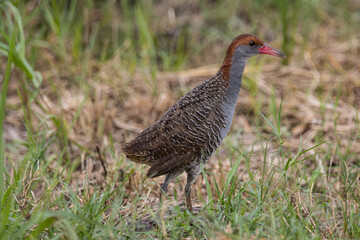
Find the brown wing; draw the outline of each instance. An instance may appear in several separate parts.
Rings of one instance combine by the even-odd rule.
[[[173,154],[179,154],[197,151],[201,148],[201,144],[205,143],[204,138],[202,143],[195,133],[191,133],[189,129],[186,126],[185,121],[190,121],[186,108],[180,110],[180,106],[177,102],[162,118],[138,135],[135,139],[124,146],[123,149],[124,153],[134,162],[143,163],[151,165],[157,160]],[[198,120],[203,120],[208,116],[206,115]]]
[[[157,159],[152,167],[148,170],[147,175],[147,177],[154,178],[172,171],[172,170],[179,169],[184,165],[190,160],[191,160],[191,156],[190,154],[180,155],[175,156],[177,155],[172,154],[160,159]]]
[[[211,144],[215,141],[219,143],[219,139],[210,139],[215,138],[220,134],[209,134],[209,132],[219,131],[219,128],[212,128],[216,123],[217,119],[222,118],[218,110],[222,99],[226,90],[220,88],[215,79],[210,79],[197,87],[187,94],[173,105],[164,115],[161,119],[142,132],[132,141],[124,146],[123,150],[130,160],[140,163],[144,163],[152,166],[157,164],[158,159],[166,159],[170,161],[178,158],[171,158],[167,156],[171,155],[180,156],[188,154],[200,157],[204,149],[214,149],[215,144]],[[208,95],[209,91],[213,93]],[[163,160],[159,161],[165,164]]]
[[[160,131],[161,133],[161,124],[157,122],[141,133],[133,140],[130,142],[125,144],[122,149],[123,151],[129,159],[135,162],[149,164],[150,166],[154,159],[151,156],[153,152],[158,148],[162,141]]]

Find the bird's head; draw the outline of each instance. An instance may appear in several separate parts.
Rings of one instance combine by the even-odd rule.
[[[255,36],[250,34],[242,34],[235,38],[230,45],[228,51],[238,52],[242,54],[240,55],[244,57],[249,57],[254,56],[260,54],[267,54],[272,55],[277,57],[286,58],[284,54],[277,50],[264,43],[262,40]]]
[[[248,34],[241,34],[233,40],[228,49],[221,69],[224,74],[224,77],[229,76],[230,70],[234,62],[239,61],[246,61],[250,57],[261,54],[266,54],[271,55],[282,58],[286,58],[286,55],[264,43],[263,41],[254,35]]]

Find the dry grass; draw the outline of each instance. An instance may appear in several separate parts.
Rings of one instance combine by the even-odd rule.
[[[301,62],[292,63],[288,66],[284,66],[276,59],[268,59],[262,68],[258,66],[259,62],[253,62],[246,69],[244,81],[254,81],[257,86],[256,94],[251,94],[246,87],[242,89],[229,138],[241,143],[244,149],[253,149],[254,153],[251,163],[253,169],[258,169],[262,165],[264,144],[258,140],[258,128],[255,123],[255,108],[263,112],[268,111],[271,94],[275,94],[277,106],[283,98],[282,113],[282,127],[287,136],[284,146],[290,149],[295,154],[301,141],[310,139],[305,147],[310,147],[316,144],[316,136],[320,134],[328,142],[317,149],[316,162],[311,159],[307,163],[319,165],[325,175],[325,167],[330,171],[337,168],[330,167],[339,165],[340,161],[335,155],[335,147],[330,150],[334,153],[324,158],[321,152],[329,150],[328,145],[335,146],[340,139],[341,153],[347,149],[354,155],[348,164],[354,164],[360,151],[358,113],[360,94],[360,82],[356,76],[360,76],[359,43],[355,38],[345,42],[327,41],[330,43],[319,43],[314,47],[305,51]],[[34,103],[31,107],[33,116],[53,115],[67,123],[71,123],[79,110],[80,115],[73,127],[68,129],[69,141],[77,144],[70,144],[70,159],[81,157],[81,166],[78,174],[73,176],[74,189],[78,188],[79,180],[86,176],[95,179],[96,184],[104,181],[94,147],[99,146],[103,149],[110,144],[109,136],[113,137],[116,150],[125,141],[132,139],[135,135],[155,121],[185,92],[216,73],[218,66],[209,66],[181,71],[176,73],[159,73],[156,78],[159,94],[153,95],[151,84],[144,84],[147,74],[140,71],[130,75],[117,67],[122,64],[116,56],[99,68],[87,82],[93,91],[88,95],[80,88],[70,88],[63,83],[59,73],[43,72],[44,79],[53,78],[59,96],[55,96],[51,85],[43,84],[38,99],[40,104]],[[26,134],[22,124],[23,115],[21,109],[17,111],[10,111],[6,119],[6,132],[5,137],[8,142],[23,138]],[[212,169],[214,176],[221,177],[230,167],[226,146],[221,146],[218,156],[213,156],[207,168]],[[157,184],[150,184],[140,187],[144,181],[143,171],[133,173],[127,189],[132,192],[141,189],[143,194],[157,196]],[[16,81],[12,83],[8,101],[9,105],[19,105]],[[116,170],[116,162],[122,157],[121,153],[116,152],[115,158],[108,154],[106,160],[110,172]],[[271,126],[264,125],[261,134],[263,138],[271,137]],[[56,128],[50,118],[46,123],[51,135]],[[269,156],[269,161],[278,166],[278,159]],[[223,169],[220,170],[217,165],[217,157],[221,159]],[[204,187],[203,182],[199,180],[196,187]],[[39,119],[33,118],[33,126],[37,125]],[[277,148],[270,143],[269,152]],[[320,90],[324,99],[317,97]],[[335,177],[339,172],[328,172]],[[80,144],[85,150],[75,146]],[[85,174],[90,169],[96,169]],[[235,134],[240,130],[242,134]],[[57,98],[62,100],[57,103]],[[124,165],[130,164],[124,161]],[[161,178],[156,181],[161,182]]]

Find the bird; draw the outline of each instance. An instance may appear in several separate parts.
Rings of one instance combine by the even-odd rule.
[[[240,34],[230,43],[221,66],[216,74],[193,89],[181,98],[157,121],[140,133],[136,138],[122,146],[122,150],[128,159],[136,163],[150,165],[147,175],[148,178],[154,178],[162,175],[166,175],[165,179],[160,188],[160,203],[162,199],[162,195],[167,193],[168,186],[178,176],[184,172],[188,173],[185,187],[186,207],[192,213],[191,188],[201,171],[202,166],[206,163],[212,154],[218,147],[227,134],[230,128],[240,90],[244,69],[247,61],[250,57],[261,54],[267,54],[282,58],[287,58],[284,54],[271,47],[255,35],[249,34]]]

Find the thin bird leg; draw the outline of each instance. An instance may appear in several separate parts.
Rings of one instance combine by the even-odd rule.
[[[186,201],[187,209],[191,212],[193,212],[192,206],[191,195],[191,185],[192,183],[189,184],[188,182],[185,187],[185,191]]]
[[[161,204],[162,202],[164,193],[166,196],[168,189],[168,185],[179,175],[184,171],[182,170],[174,172],[172,172],[167,174],[165,179],[164,182],[160,188],[160,196],[159,200]]]
[[[161,186],[160,189],[160,195],[159,202],[162,203],[163,198],[163,194],[167,194],[168,188],[168,186],[170,182],[169,179],[170,181],[170,175],[172,174],[167,174],[164,182]]]
[[[188,171],[187,174],[187,183],[185,187],[185,193],[187,209],[191,212],[193,211],[191,197],[191,187],[194,182],[195,181],[199,171],[198,172],[196,168],[194,169],[191,170],[193,171]]]
[[[201,166],[199,165],[195,165],[188,169],[186,169],[187,175],[187,182],[185,188],[185,193],[187,209],[191,212],[193,212],[191,196],[191,187],[192,185],[195,181],[198,175],[200,174],[201,170]]]

